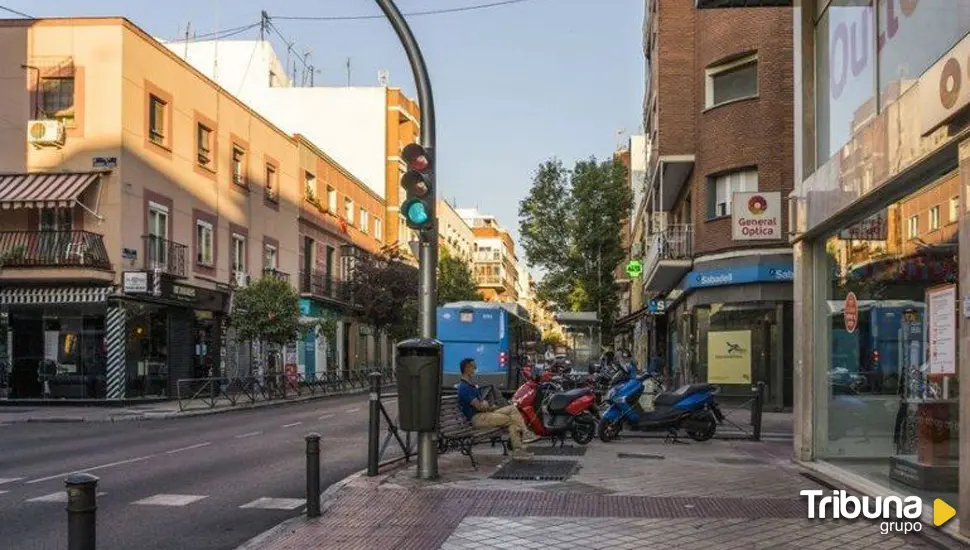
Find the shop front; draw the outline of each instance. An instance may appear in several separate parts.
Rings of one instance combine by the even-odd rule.
[[[744,256],[729,259],[695,262],[694,270],[687,274],[676,289],[667,296],[666,313],[663,325],[655,322],[655,328],[665,331],[667,361],[661,361],[668,385],[703,383],[717,384],[727,394],[747,395],[755,383],[765,383],[767,408],[779,410],[792,407],[792,286],[793,268],[790,254],[772,255]],[[663,335],[658,335],[657,340],[663,343]]]
[[[123,294],[109,308],[109,349],[113,346],[108,371],[108,399],[124,398],[175,397],[179,380],[220,376],[223,341],[223,325],[228,305],[228,293],[186,284],[163,275],[156,286],[153,273],[135,271],[123,273]]]
[[[335,345],[338,340],[336,330],[333,338],[329,339],[322,329],[308,331],[302,336],[298,346],[298,372],[309,380],[317,378],[326,378],[331,370],[335,369],[338,364],[338,346]],[[324,319],[338,319],[343,315],[338,309],[308,298],[301,298],[299,302],[302,323],[316,323]]]
[[[940,499],[957,509],[958,517],[942,527],[948,533],[970,536],[970,432],[961,417],[970,414],[970,398],[959,382],[970,374],[970,298],[966,290],[970,281],[970,219],[966,194],[970,184],[970,87],[966,82],[970,49],[970,3],[940,0],[939,7],[913,3],[901,11],[894,1],[880,1],[874,8],[857,3],[834,2],[814,16],[818,24],[807,26],[798,47],[814,44],[815,51],[801,51],[799,64],[822,59],[814,69],[818,96],[797,110],[816,119],[815,129],[805,123],[797,129],[805,144],[816,143],[815,152],[804,156],[791,199],[796,273],[795,298],[795,455],[804,463],[847,487],[874,496],[920,496],[925,519],[931,521],[934,500]],[[846,28],[864,24],[880,31],[879,43],[847,68],[842,61]]]

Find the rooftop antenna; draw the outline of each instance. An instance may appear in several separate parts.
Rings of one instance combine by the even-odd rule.
[[[191,25],[191,21],[189,21],[186,28],[185,35],[185,53],[184,58],[188,61],[189,47],[190,33]]]
[[[379,70],[378,73],[378,81],[379,85],[383,87],[387,87],[389,83],[389,72],[386,70]]]
[[[216,40],[214,46],[213,73],[213,80],[218,82],[218,50],[219,40]],[[219,30],[219,0],[214,0],[215,18],[215,25],[214,32]]]
[[[347,86],[350,87],[351,85],[351,59],[349,56],[346,61]]]
[[[266,29],[268,25],[269,18],[268,13],[264,10],[261,11],[260,32],[260,41],[261,43],[265,41],[265,37]]]

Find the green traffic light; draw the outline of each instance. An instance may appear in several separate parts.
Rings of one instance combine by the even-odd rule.
[[[426,223],[429,218],[425,204],[418,201],[416,201],[407,207],[407,218],[411,223],[420,225]]]

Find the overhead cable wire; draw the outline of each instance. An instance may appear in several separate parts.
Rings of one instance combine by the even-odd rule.
[[[190,42],[206,40],[218,40],[234,36],[258,27],[262,24],[258,22],[253,24],[237,27],[219,30],[190,37],[188,40]],[[186,42],[186,38],[183,36],[168,40],[168,42]]]
[[[534,0],[502,0],[492,2],[460,7],[428,10],[411,12],[402,14],[406,17],[414,17],[439,15],[463,12],[487,9],[529,2]],[[345,21],[364,20],[385,19],[384,14],[376,15],[336,16],[283,16],[271,15],[271,19],[302,21]]]
[[[4,6],[0,6],[0,11],[4,11],[10,13],[29,19],[36,19],[35,17],[8,7]]]

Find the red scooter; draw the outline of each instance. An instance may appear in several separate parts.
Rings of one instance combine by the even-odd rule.
[[[596,397],[592,389],[582,388],[559,392],[550,381],[549,373],[536,367],[523,369],[526,381],[518,389],[513,397],[513,401],[530,430],[539,437],[550,437],[563,443],[568,433],[577,444],[586,445],[595,437],[597,424]]]

